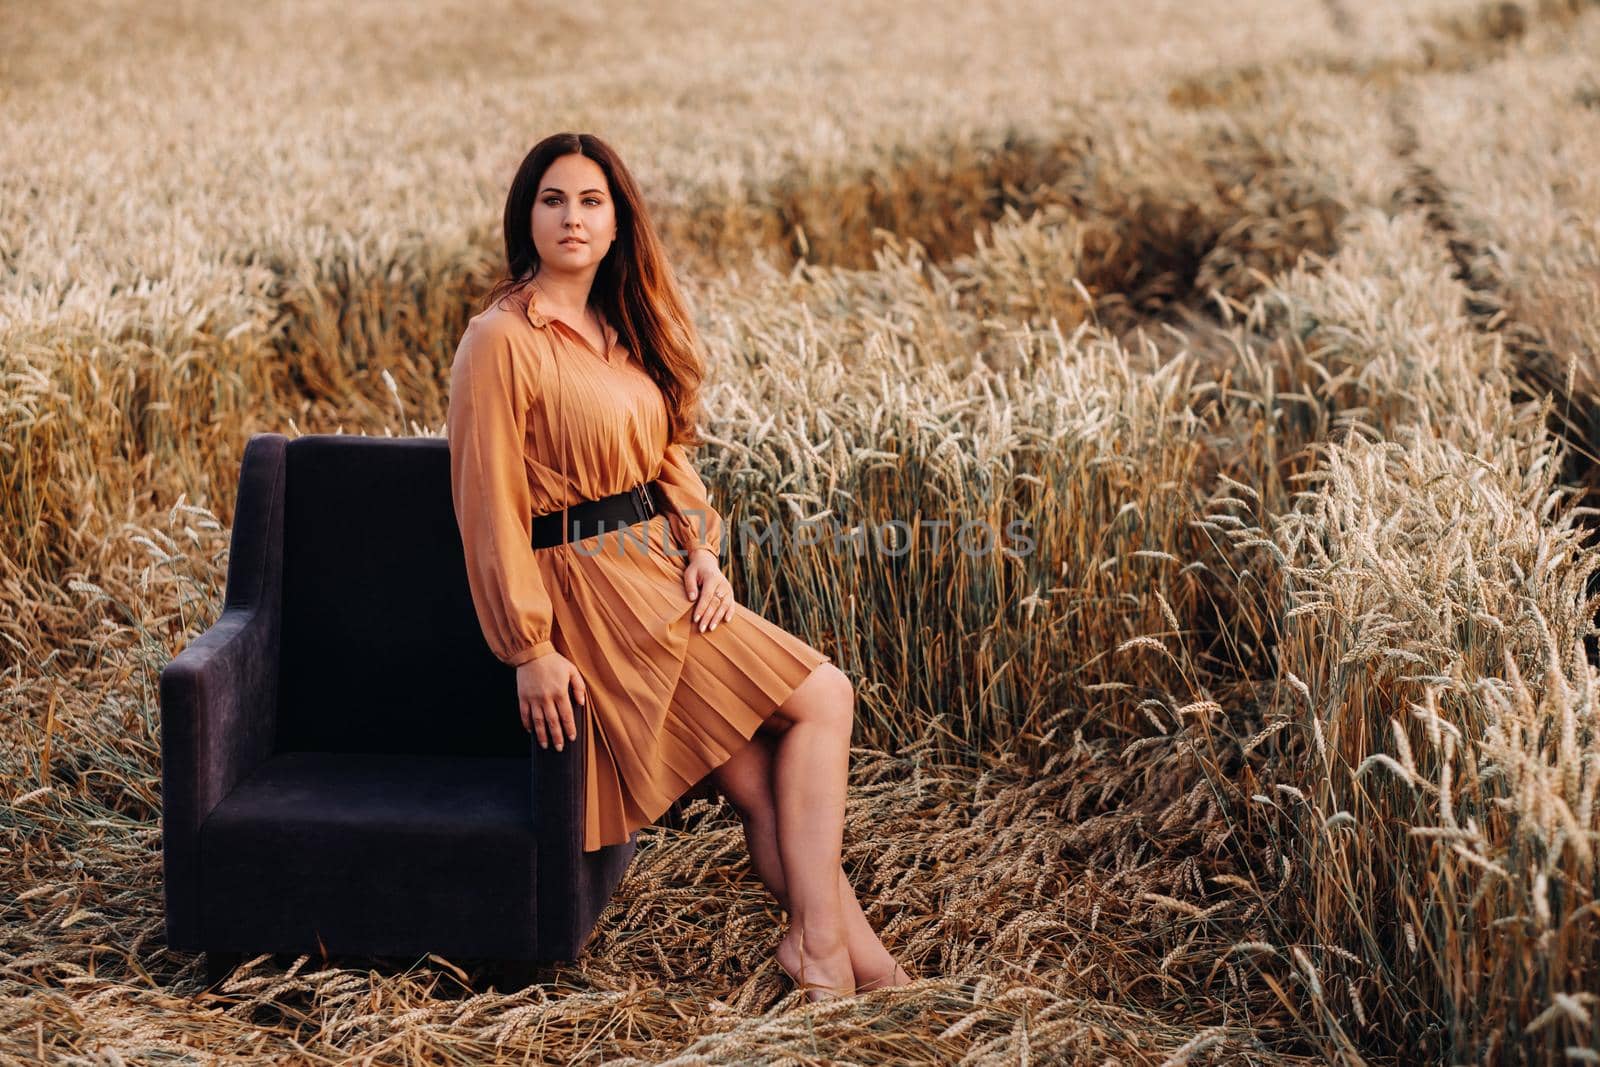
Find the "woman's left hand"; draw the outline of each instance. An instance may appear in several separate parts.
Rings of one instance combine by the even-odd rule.
[[[731,584],[721,571],[715,554],[705,549],[696,549],[691,553],[683,573],[684,589],[687,597],[696,603],[691,618],[702,633],[732,616],[735,606]]]

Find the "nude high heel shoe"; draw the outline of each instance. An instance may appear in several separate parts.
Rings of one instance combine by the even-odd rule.
[[[800,973],[797,977],[779,958],[778,965],[791,980],[797,989],[806,991],[807,1001],[813,1003],[826,1000],[841,999],[848,995],[836,987],[806,981],[803,945],[803,930],[795,930],[797,952],[800,959]]]

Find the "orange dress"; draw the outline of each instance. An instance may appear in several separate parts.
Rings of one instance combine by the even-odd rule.
[[[447,424],[452,491],[473,604],[489,649],[504,663],[515,666],[555,650],[575,664],[588,691],[585,852],[626,841],[733,755],[806,677],[830,657],[741,604],[716,629],[699,632],[681,579],[689,550],[698,546],[720,553],[723,522],[680,444],[669,445],[666,399],[638,361],[619,343],[601,355],[574,327],[539,312],[525,288],[470,319],[453,358]],[[669,506],[647,521],[648,545],[635,527],[625,539],[614,531],[544,548],[532,548],[532,518],[659,478]]]

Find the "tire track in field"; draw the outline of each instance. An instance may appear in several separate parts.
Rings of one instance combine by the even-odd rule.
[[[1600,6],[1600,0],[1534,0],[1528,3],[1488,0],[1461,14],[1441,14],[1431,19],[1433,35],[1419,37],[1411,54],[1370,59],[1330,54],[1302,54],[1267,64],[1244,63],[1191,75],[1174,82],[1167,95],[1172,106],[1197,110],[1211,108],[1240,109],[1255,105],[1286,76],[1319,74],[1358,78],[1384,85],[1400,85],[1409,77],[1434,73],[1465,73],[1500,58],[1525,39],[1534,27],[1549,24],[1563,28]],[[1323,0],[1332,28],[1347,39],[1356,35],[1360,24],[1341,0]]]
[[[1420,208],[1430,229],[1445,246],[1455,266],[1451,274],[1467,288],[1466,313],[1481,334],[1499,336],[1512,363],[1512,401],[1519,404],[1549,394],[1553,401],[1546,428],[1565,445],[1559,481],[1578,490],[1578,505],[1600,510],[1600,402],[1590,393],[1569,387],[1566,356],[1553,348],[1542,330],[1517,318],[1514,291],[1491,247],[1474,236],[1457,213],[1460,201],[1420,155],[1420,138],[1413,119],[1414,103],[1409,93],[1397,92],[1391,97],[1390,117],[1394,127],[1393,149],[1405,167],[1406,181],[1394,194],[1396,207]],[[1584,638],[1591,662],[1600,661],[1600,642],[1593,634]],[[1580,517],[1591,530],[1600,530],[1600,513]],[[1590,579],[1590,593],[1600,587],[1599,574]]]

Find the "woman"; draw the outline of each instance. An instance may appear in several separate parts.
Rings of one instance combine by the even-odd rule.
[[[718,561],[723,525],[683,447],[694,443],[702,368],[691,323],[634,180],[612,149],[592,134],[560,133],[538,143],[523,161],[508,193],[504,216],[507,273],[466,328],[453,362],[448,421],[452,490],[475,611],[492,652],[515,670],[521,721],[545,747],[576,739],[573,699],[587,709],[585,851],[625,841],[708,775],[739,812],[755,871],[792,919],[776,954],[780,965],[814,999],[910,982],[867,923],[840,860],[854,692],[849,679],[823,653],[736,602]]]

